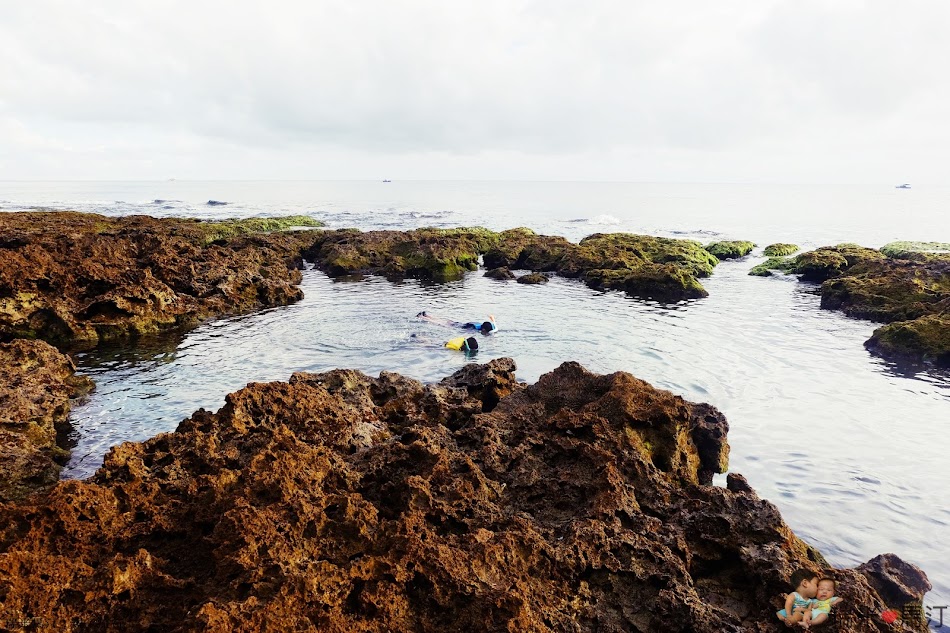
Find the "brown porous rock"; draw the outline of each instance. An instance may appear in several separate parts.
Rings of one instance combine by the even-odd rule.
[[[49,488],[58,481],[61,466],[70,454],[56,445],[57,431],[65,430],[71,400],[87,393],[93,389],[92,380],[75,374],[75,367],[70,359],[45,342],[20,340],[8,344],[0,343],[0,501],[20,498],[30,493]]]
[[[114,447],[93,479],[62,482],[47,495],[0,507],[0,594],[4,616],[50,631],[320,631],[346,633],[397,631],[760,632],[781,630],[775,615],[793,568],[817,565],[818,557],[787,528],[776,508],[742,485],[732,490],[711,485],[712,475],[727,469],[727,421],[713,406],[691,403],[622,372],[598,376],[568,362],[529,385],[517,383],[510,358],[465,368],[440,383],[427,385],[389,372],[373,379],[353,370],[294,375],[288,383],[252,384],[233,394],[216,414],[200,410],[167,435]],[[879,619],[855,615],[885,606],[868,579],[857,570],[837,570],[846,600],[829,629],[854,633],[894,630]]]
[[[40,338],[61,346],[91,346],[105,340],[134,338],[178,327],[189,327],[204,319],[291,303],[303,297],[299,287],[302,250],[316,238],[313,231],[236,234],[233,229],[242,223],[259,224],[260,220],[213,223],[184,219],[158,219],[145,216],[114,218],[93,214],[69,212],[0,213],[0,342],[20,338]]]

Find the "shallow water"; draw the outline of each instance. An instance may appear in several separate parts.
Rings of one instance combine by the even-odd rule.
[[[746,273],[761,257],[722,263],[704,284],[709,298],[669,306],[591,290],[576,282],[557,278],[542,287],[487,280],[479,271],[451,284],[395,283],[373,277],[360,281],[332,281],[316,270],[304,273],[302,303],[208,323],[184,336],[125,349],[102,349],[77,355],[79,369],[95,378],[99,390],[73,414],[75,451],[66,476],[85,477],[97,468],[109,446],[171,430],[199,407],[216,411],[225,395],[252,381],[286,380],[292,372],[352,367],[373,375],[388,369],[425,381],[439,380],[465,363],[510,355],[517,360],[519,379],[533,381],[565,360],[577,360],[594,372],[626,371],[693,401],[710,402],[725,413],[730,423],[731,470],[745,475],[760,495],[776,504],[792,528],[837,565],[853,565],[888,551],[922,566],[935,586],[926,604],[946,604],[950,598],[950,544],[940,539],[950,522],[950,505],[945,496],[950,450],[950,375],[902,368],[873,357],[862,346],[876,325],[819,309],[816,288],[787,277],[755,278]],[[875,246],[902,237],[950,241],[947,219],[935,216],[936,207],[950,208],[948,191],[901,198],[889,189],[630,185],[567,183],[433,185],[387,189],[380,183],[311,184],[310,194],[353,198],[349,205],[335,199],[305,205],[304,184],[292,186],[281,204],[265,201],[280,196],[271,188],[255,189],[251,183],[191,185],[197,191],[168,214],[220,216],[307,211],[338,226],[405,228],[478,224],[494,228],[522,225],[575,239],[596,231],[637,231],[702,239],[753,238],[761,244],[787,240],[810,246],[848,240]],[[422,309],[457,320],[477,320],[492,312],[501,324],[498,333],[484,339],[474,360],[439,346],[457,332],[413,318]],[[121,214],[143,211],[152,204],[84,202],[69,205]],[[227,207],[202,207],[202,197],[237,201]],[[143,199],[156,193],[129,185]],[[796,204],[803,213],[786,223]],[[62,190],[56,196],[82,195]]]

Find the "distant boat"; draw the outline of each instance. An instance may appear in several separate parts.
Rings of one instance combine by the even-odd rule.
[[[905,189],[909,189],[911,188],[910,184],[906,183],[905,183],[898,185],[894,188]]]
[[[392,181],[388,179],[385,179],[381,182],[385,183],[389,183]]]

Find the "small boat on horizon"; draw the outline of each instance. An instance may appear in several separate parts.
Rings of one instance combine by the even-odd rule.
[[[388,179],[385,179],[381,181],[384,183],[388,183],[392,182],[392,181]]]
[[[909,189],[911,188],[910,184],[906,183],[902,183],[902,184],[896,186],[895,188],[902,189]]]

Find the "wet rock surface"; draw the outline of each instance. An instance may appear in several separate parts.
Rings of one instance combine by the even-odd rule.
[[[516,279],[515,274],[505,267],[500,267],[489,270],[485,272],[484,276],[492,279],[504,281],[505,280],[512,280]]]
[[[70,359],[45,342],[18,340],[8,344],[0,343],[0,501],[20,498],[37,491],[47,489],[58,481],[61,466],[68,458],[68,452],[56,446],[57,433],[66,427],[71,400],[87,393],[93,389],[92,381],[87,378],[75,375],[75,369]]]
[[[888,254],[851,244],[820,248],[784,261],[775,261],[771,267],[798,274],[802,280],[821,282],[821,308],[839,310],[850,316],[889,324],[876,330],[865,345],[871,351],[892,360],[926,362],[950,368],[950,258],[940,253],[909,251],[910,242],[886,246]],[[764,274],[754,268],[751,274]]]
[[[387,372],[374,379],[352,370],[293,375],[288,383],[253,384],[227,397],[227,405],[214,415],[201,409],[172,433],[114,448],[92,480],[61,482],[47,495],[0,506],[0,616],[52,631],[249,631],[272,630],[371,631],[778,631],[775,615],[793,568],[816,567],[821,557],[792,534],[773,505],[758,498],[741,476],[732,475],[728,489],[709,485],[714,473],[727,469],[727,423],[710,405],[690,403],[622,372],[600,377],[568,362],[530,386],[516,383],[513,360],[468,366],[433,386]],[[846,601],[827,630],[857,632],[894,630],[872,615],[885,608],[879,590],[894,600],[919,599],[925,577],[914,567],[889,557],[887,564],[834,572]]]
[[[630,234],[593,234],[574,244],[561,237],[538,235],[528,229],[520,228],[500,233],[497,245],[484,254],[485,265],[490,268],[504,267],[542,272],[554,272],[567,277],[578,278],[591,288],[622,290],[633,296],[672,302],[709,296],[697,279],[710,275],[718,260],[697,242]]]
[[[578,278],[592,288],[622,290],[632,295],[672,302],[709,295],[696,279],[710,275],[718,260],[697,242],[628,234],[593,234],[574,244],[562,237],[539,235],[528,229],[518,228],[497,233],[479,227],[455,229],[420,229],[413,231],[376,231],[364,232],[348,229],[324,233],[304,255],[331,276],[373,273],[396,279],[410,277],[442,281],[460,278],[467,271],[476,269],[481,254],[489,276],[498,279],[512,279],[511,269],[525,269],[538,273],[555,273],[572,278]]]
[[[548,283],[549,279],[547,275],[540,273],[528,273],[530,274],[523,275],[517,278],[516,283],[534,285]]]
[[[290,303],[300,299],[300,252],[315,239],[313,232],[256,234],[252,231],[280,228],[273,220],[256,219],[215,223],[183,219],[157,219],[144,216],[113,218],[93,214],[64,212],[0,213],[0,342],[20,338],[40,338],[61,346],[90,346],[106,340],[133,338],[192,325],[206,318]],[[293,223],[307,221],[298,217]]]
[[[380,274],[395,280],[407,277],[444,281],[459,279],[465,272],[477,269],[478,256],[497,240],[497,233],[480,228],[442,229],[427,228],[411,231],[376,231],[362,232],[353,228],[325,232],[305,254],[308,260],[313,260],[321,270],[334,277],[357,274]]]

